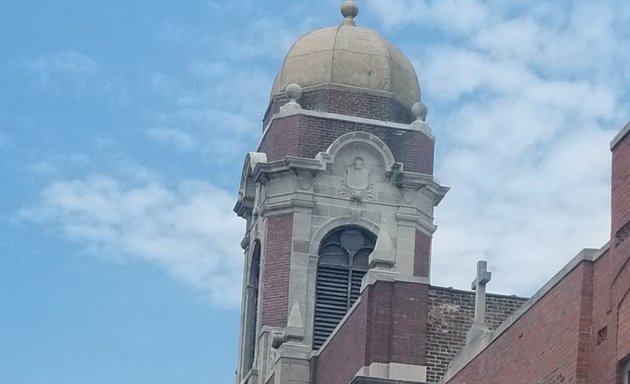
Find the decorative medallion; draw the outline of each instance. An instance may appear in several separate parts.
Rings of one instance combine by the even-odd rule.
[[[308,173],[306,173],[298,175],[297,180],[297,184],[300,190],[304,190],[306,191],[312,189],[314,180],[312,174]]]
[[[345,176],[341,183],[341,196],[349,197],[353,200],[374,200],[374,192],[373,184],[370,183],[369,178],[369,170],[366,166],[362,157],[356,157],[351,164],[346,167]]]
[[[414,202],[416,198],[416,191],[408,189],[402,189],[401,192],[401,197],[404,203],[409,204],[415,203]]]

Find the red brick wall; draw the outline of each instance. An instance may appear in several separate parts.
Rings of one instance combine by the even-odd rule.
[[[628,297],[630,288],[630,136],[627,136],[613,148],[612,155],[611,231],[610,256],[608,272],[610,277],[609,300],[608,326],[609,340],[606,349],[606,355],[611,357],[613,361],[608,364],[606,374],[610,379],[610,383],[620,382],[620,378],[614,377],[620,361],[627,358],[630,354],[630,301]]]
[[[611,227],[613,239],[620,228],[630,220],[630,136],[626,136],[626,138],[616,145],[612,153],[612,223]]]
[[[610,281],[612,277],[610,273],[610,264],[611,256],[607,251],[604,255],[600,256],[593,267],[593,299],[592,320],[590,342],[590,362],[589,367],[592,378],[598,378],[602,384],[610,384],[615,383],[615,376],[616,330],[617,316],[611,311],[610,292]]]
[[[341,327],[334,337],[321,352],[319,356],[316,360],[315,375],[315,379],[314,383],[321,384],[346,384],[350,383],[352,379],[361,367],[365,366],[366,346],[367,308],[368,308],[367,295],[363,294],[360,302]]]
[[[372,94],[365,91],[350,88],[344,89],[320,89],[305,91],[300,101],[301,106],[305,109],[374,119],[408,124],[415,120],[411,112],[410,107],[406,106],[390,96]],[[277,113],[281,105],[284,105],[288,100],[285,94],[280,94],[275,96],[266,114],[264,121],[265,127],[270,120],[273,114]]]
[[[366,124],[333,120],[309,116],[292,116],[275,120],[262,142],[259,151],[266,153],[269,161],[283,160],[288,155],[310,158],[314,158],[319,152],[323,152],[338,138],[344,134],[359,131],[368,132],[378,137],[386,143],[394,155],[396,161],[404,164],[404,170],[414,172],[429,174],[433,173],[434,142],[422,133],[415,131],[406,131],[399,135],[394,133],[395,129]]]
[[[565,383],[584,384],[589,383],[588,376],[585,371],[589,355],[588,342],[591,333],[589,314],[591,310],[592,290],[592,264],[584,261],[571,272],[496,340],[453,378],[447,383],[454,384],[497,384],[501,383],[520,384],[543,383],[548,384]]]
[[[267,219],[267,223],[265,245],[262,300],[262,313],[261,320],[263,325],[282,327],[286,326],[288,311],[288,300],[290,265],[291,255],[291,244],[293,220],[293,214],[281,214],[283,215],[272,216]]]
[[[630,357],[630,295],[627,295],[619,307],[618,318],[617,352],[617,361],[620,361]]]
[[[370,287],[368,299],[369,300],[367,333],[368,344],[366,350],[366,366],[374,362],[385,363],[393,362],[406,364],[423,365],[425,360],[426,328],[426,313],[428,289],[428,285],[422,284],[399,282],[390,283],[386,282],[377,282],[374,286]]]
[[[392,337],[391,344],[391,355],[389,361],[399,363],[417,365],[424,365],[426,356],[426,332],[428,293],[428,285],[397,282],[393,284],[394,290],[392,297],[391,330]]]
[[[475,301],[475,292],[465,291],[432,286],[429,290],[426,353],[427,378],[429,383],[436,383],[442,378],[447,369],[448,365],[465,344],[468,331],[473,324]],[[489,329],[496,329],[510,315],[522,305],[527,299],[514,296],[488,294],[486,306],[486,321]]]
[[[300,119],[300,115],[295,115],[275,120],[273,125],[259,147],[258,151],[266,153],[269,161],[275,161],[284,159],[289,154],[293,155],[298,153],[298,141],[299,129],[297,129]]]
[[[425,360],[426,330],[426,315],[428,286],[424,284],[397,282],[378,282],[363,291],[359,304],[342,325],[339,330],[322,350],[316,362],[316,384],[348,384],[360,369],[373,363],[388,363],[392,362],[405,364],[424,365]]]
[[[431,256],[431,245],[432,241],[431,237],[423,232],[416,230],[415,240],[414,261],[414,276],[425,277],[429,277]]]

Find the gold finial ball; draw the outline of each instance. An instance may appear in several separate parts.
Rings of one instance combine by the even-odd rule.
[[[351,0],[346,0],[343,4],[341,8],[341,12],[345,19],[349,20],[353,20],[358,14],[359,12],[359,8],[355,1]]]

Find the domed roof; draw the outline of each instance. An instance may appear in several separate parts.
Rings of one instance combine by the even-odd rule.
[[[416,73],[409,59],[396,47],[387,41],[374,30],[357,26],[346,16],[346,21],[338,26],[315,30],[304,35],[290,49],[272,87],[272,95],[284,91],[287,85],[295,83],[304,88],[317,85],[334,84],[351,86],[374,90],[391,92],[402,102],[410,107],[416,102],[420,101],[420,89]]]

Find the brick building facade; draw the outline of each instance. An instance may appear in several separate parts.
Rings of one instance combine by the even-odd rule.
[[[532,298],[485,294],[485,284],[490,276],[480,264],[475,293],[430,285],[433,210],[449,190],[433,178],[434,143],[414,68],[404,54],[372,30],[355,25],[358,7],[349,0],[342,5],[343,22],[338,26],[313,31],[300,38],[290,50],[277,77],[263,121],[263,131],[258,151],[247,154],[235,212],[246,220],[246,233],[242,243],[245,259],[240,348],[236,384],[487,383],[583,383],[628,384],[630,345],[630,242],[630,151],[629,125],[613,142],[613,209],[611,242],[599,250],[584,250]]]

